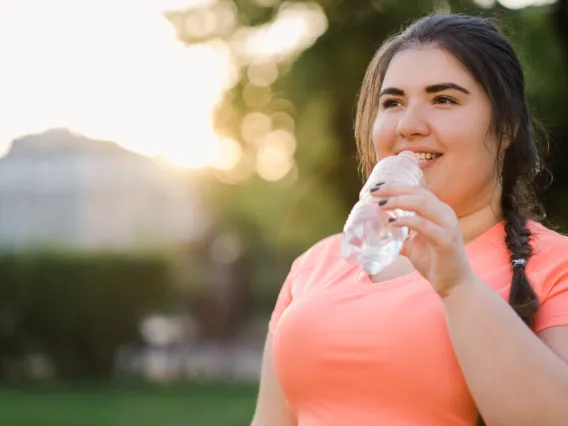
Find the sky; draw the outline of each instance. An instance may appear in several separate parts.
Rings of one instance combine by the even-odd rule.
[[[164,10],[178,10],[190,5],[215,2],[215,0],[0,0],[0,57],[3,61],[0,76],[0,156],[6,153],[12,140],[23,135],[38,133],[51,128],[64,127],[89,137],[115,141],[126,148],[147,155],[163,157],[178,166],[199,167],[215,163],[220,156],[223,144],[212,125],[212,110],[235,79],[231,53],[225,44],[186,46],[177,40],[172,26],[163,15]],[[279,50],[294,49],[293,37],[283,37],[282,32],[290,31],[290,26],[273,27],[272,37],[266,32],[249,45],[261,54],[270,55],[276,39],[288,42]],[[507,7],[518,7],[551,0],[500,0]],[[291,25],[301,25],[290,18]]]
[[[142,0],[1,0],[0,5],[0,55],[3,64],[0,76],[0,153],[5,153],[11,140],[25,134],[38,133],[50,128],[65,127],[90,137],[112,140],[142,154],[165,157],[175,164],[197,166],[211,163],[218,153],[218,140],[211,123],[212,110],[228,84],[228,52],[208,46],[186,47],[176,40],[173,27],[162,15],[163,10],[180,8],[196,0],[156,1]]]

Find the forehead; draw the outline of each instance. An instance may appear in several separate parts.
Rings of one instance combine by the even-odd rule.
[[[446,51],[435,47],[420,47],[403,50],[397,53],[391,61],[383,80],[382,87],[395,87],[403,89],[422,88],[428,85],[436,84],[442,82],[451,82],[456,83],[472,91],[478,88],[478,84],[466,68],[452,55]]]

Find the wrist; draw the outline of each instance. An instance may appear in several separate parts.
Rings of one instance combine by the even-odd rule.
[[[483,285],[477,277],[472,273],[466,277],[444,291],[445,292],[440,293],[440,297],[445,304],[452,303],[462,303],[459,301],[470,298],[469,294],[477,289],[479,289],[480,285]]]

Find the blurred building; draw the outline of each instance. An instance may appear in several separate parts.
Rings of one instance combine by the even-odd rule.
[[[187,173],[124,149],[113,143],[93,140],[67,131],[57,129],[15,140],[8,154],[0,160],[0,249],[9,250],[41,245],[60,245],[84,248],[109,248],[126,249],[134,246],[188,242],[194,240],[205,227],[204,218],[200,213],[196,190]]]

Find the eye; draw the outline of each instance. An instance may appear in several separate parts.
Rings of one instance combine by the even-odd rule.
[[[450,97],[446,96],[436,96],[438,97],[434,98],[433,103],[437,104],[448,105],[457,105],[458,103],[456,100]]]
[[[397,107],[401,105],[401,102],[398,100],[391,98],[392,99],[387,99],[382,102],[382,107],[383,109],[387,109]]]

